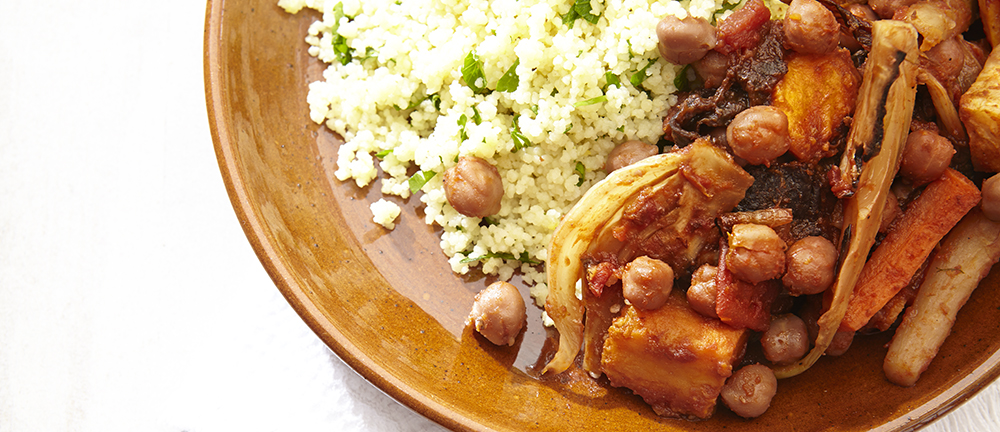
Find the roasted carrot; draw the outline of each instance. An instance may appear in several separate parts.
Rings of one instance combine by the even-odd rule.
[[[888,380],[902,386],[912,386],[927,368],[949,334],[960,309],[1000,257],[1000,223],[989,220],[978,210],[973,210],[944,239],[928,267],[926,277],[917,292],[913,305],[909,307],[890,344],[884,363],[884,370]]]
[[[717,278],[717,284],[724,279],[727,283],[720,284],[718,288],[716,312],[721,321],[737,329],[747,328],[762,332],[767,330],[770,324],[770,312],[772,303],[777,299],[781,289],[780,283],[776,280],[769,280],[754,284],[742,281],[733,277],[730,271],[719,271],[719,275],[724,275]]]
[[[766,331],[770,325],[771,315],[770,310],[772,304],[779,294],[782,286],[775,280],[769,280],[754,284],[737,279],[728,268],[725,257],[729,247],[727,241],[721,240],[719,265],[715,282],[718,288],[716,299],[716,313],[721,321],[736,329],[742,329],[747,328],[761,332]]]
[[[921,268],[916,273],[909,284],[901,290],[887,302],[885,306],[871,318],[864,329],[875,329],[879,331],[885,331],[898,321],[904,309],[911,304],[916,295],[917,289],[922,281],[925,268]]]
[[[938,243],[980,200],[980,191],[967,177],[949,168],[941,177],[928,185],[918,198],[913,201],[890,230],[883,242],[877,247],[863,268],[848,305],[840,330],[856,331],[862,327],[901,289],[907,285]]]

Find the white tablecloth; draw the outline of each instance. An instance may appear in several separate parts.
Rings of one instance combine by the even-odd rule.
[[[0,2],[0,431],[437,431],[443,429],[387,397],[347,367],[305,325],[282,298],[253,253],[230,206],[216,162],[208,126],[203,87],[202,40],[205,6],[201,0],[165,1],[77,0],[27,1],[4,0]],[[996,384],[927,430],[934,432],[1000,430],[1000,384]]]

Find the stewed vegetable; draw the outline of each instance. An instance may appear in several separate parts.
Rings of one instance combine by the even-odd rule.
[[[950,258],[934,255],[934,246],[963,219],[1000,220],[1000,179],[981,181],[993,160],[975,154],[996,152],[975,128],[995,115],[981,95],[960,96],[973,85],[969,76],[985,66],[962,34],[968,26],[969,11],[957,1],[889,2],[841,6],[825,0],[793,0],[782,18],[774,21],[761,1],[750,0],[711,31],[695,19],[664,18],[658,30],[662,58],[678,64],[691,64],[702,86],[681,94],[664,119],[664,137],[674,145],[670,152],[621,167],[589,191],[558,228],[550,249],[548,312],[560,334],[560,346],[545,372],[561,372],[571,367],[581,344],[589,346],[583,366],[591,374],[607,373],[612,385],[632,388],[662,415],[704,418],[706,397],[689,395],[677,381],[698,382],[705,391],[716,391],[729,409],[744,418],[763,415],[776,391],[776,380],[801,374],[824,355],[841,356],[860,333],[890,330],[925,286],[967,294],[1000,255],[993,236],[974,234],[965,241],[947,237],[957,250],[983,243],[990,258],[977,260],[977,274],[957,282],[929,276],[928,264]],[[651,363],[659,360],[642,353],[681,350],[673,343],[719,327],[735,329],[718,352],[694,354],[691,366],[671,365],[671,378]],[[930,360],[928,350],[900,348],[886,366],[887,377],[908,386]],[[704,360],[735,366],[732,349],[744,339],[759,342],[765,365],[744,365],[723,384]],[[657,268],[670,268],[671,293],[661,305],[664,290],[637,276]],[[928,26],[929,17],[954,12],[954,29]],[[978,79],[1000,85],[1000,70],[987,63]],[[896,19],[874,20],[892,7],[921,12]],[[933,325],[913,318],[913,334],[927,333]],[[955,310],[965,301],[957,296],[944,309]],[[675,303],[678,290],[684,290],[685,308]],[[912,346],[915,336],[904,336],[897,344]],[[983,232],[995,230],[986,222],[976,222]],[[970,144],[973,155],[955,150]],[[584,288],[577,297],[573,288],[578,281]]]

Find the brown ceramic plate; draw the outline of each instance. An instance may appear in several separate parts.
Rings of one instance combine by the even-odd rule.
[[[536,309],[530,309],[529,327],[513,347],[496,348],[467,329],[463,323],[474,296],[489,280],[480,276],[458,277],[452,274],[438,245],[438,232],[424,224],[417,199],[406,201],[396,229],[390,233],[372,222],[367,205],[378,198],[378,187],[358,188],[352,183],[341,183],[332,176],[338,138],[308,119],[307,84],[320,78],[324,65],[308,55],[304,37],[316,14],[289,15],[276,5],[277,0],[210,0],[208,6],[205,38],[205,77],[208,108],[217,157],[235,211],[262,264],[291,305],[326,344],[359,373],[396,399],[450,429],[517,431],[544,430],[601,431],[620,430],[701,431],[705,430],[896,431],[916,429],[962,403],[1000,374],[1000,274],[993,272],[960,313],[953,333],[915,388],[900,388],[885,381],[881,367],[888,335],[860,338],[844,357],[823,359],[806,374],[779,382],[779,392],[768,412],[749,422],[720,407],[710,421],[697,422],[660,418],[630,392],[609,387],[538,379],[534,371],[547,336]]]

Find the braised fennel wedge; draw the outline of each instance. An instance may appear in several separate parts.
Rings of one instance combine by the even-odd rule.
[[[876,237],[891,184],[897,172],[903,148],[908,134],[915,101],[918,52],[918,34],[912,25],[899,21],[883,20],[873,23],[873,44],[860,91],[859,101],[840,168],[849,189],[845,202],[844,223],[841,239],[840,268],[833,288],[833,299],[828,311],[819,319],[819,332],[812,350],[798,362],[776,368],[774,372],[779,379],[799,375],[813,365],[825,352],[839,328],[846,312],[849,300]]]
[[[553,236],[547,270],[549,290],[545,309],[559,333],[559,346],[554,358],[544,367],[544,372],[562,373],[572,365],[584,341],[584,295],[589,295],[584,288],[578,295],[578,284],[585,284],[583,257],[597,252],[617,255],[621,262],[628,262],[640,252],[629,245],[654,234],[676,240],[676,258],[693,265],[703,248],[719,237],[713,221],[721,214],[729,211],[741,201],[754,179],[735,163],[729,154],[702,139],[682,149],[650,157],[614,172],[591,188],[564,218]],[[633,237],[625,241],[615,237],[615,229],[621,227],[627,208],[642,194],[661,194],[672,198],[673,207],[664,209],[664,214],[638,233],[639,239]]]

